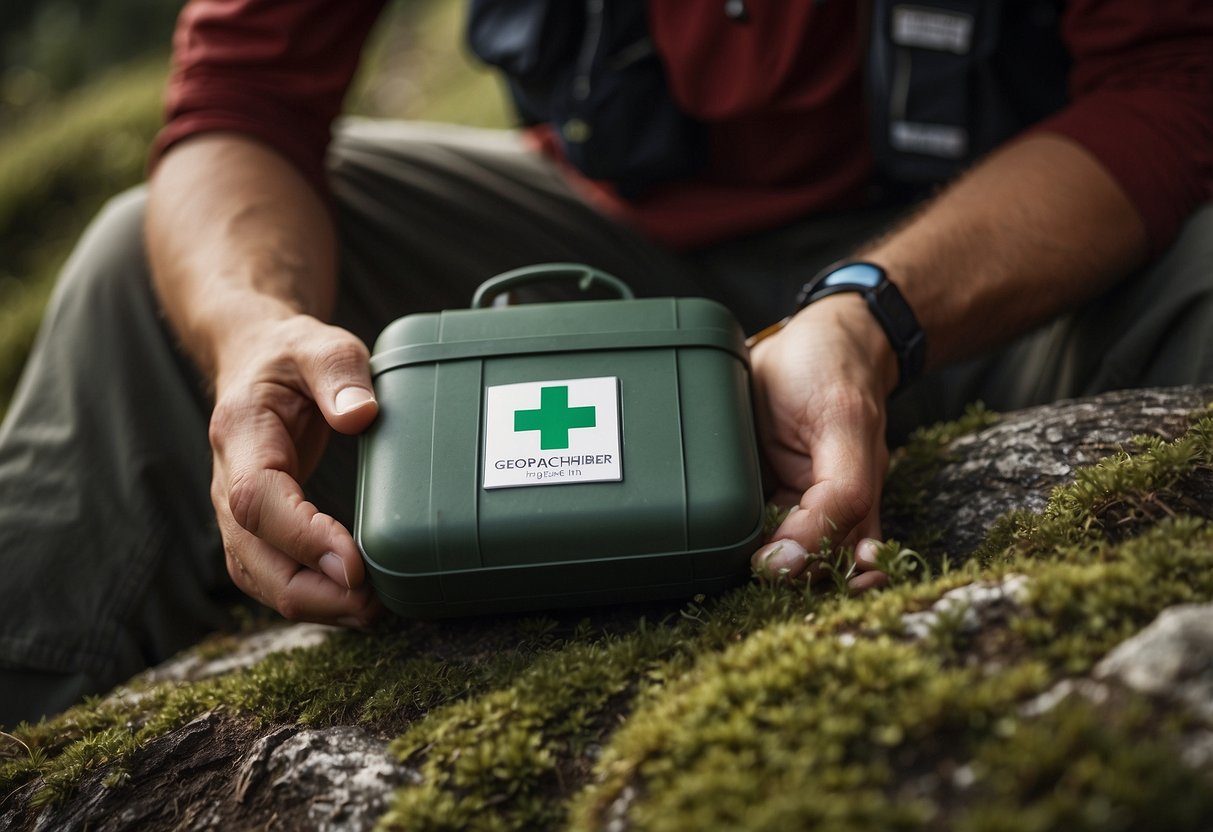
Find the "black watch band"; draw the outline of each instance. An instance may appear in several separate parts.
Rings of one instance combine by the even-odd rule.
[[[797,298],[796,311],[824,297],[845,292],[858,292],[862,294],[871,312],[884,331],[897,357],[899,369],[898,390],[920,375],[924,365],[926,341],[925,336],[913,312],[901,293],[880,266],[867,262],[848,262],[829,266],[805,284]]]

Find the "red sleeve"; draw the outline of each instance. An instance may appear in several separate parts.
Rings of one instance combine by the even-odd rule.
[[[246,134],[271,146],[293,163],[322,193],[327,191],[323,163],[333,119],[337,116],[368,33],[383,6],[383,0],[289,0],[193,0],[182,10],[173,39],[174,52],[166,102],[166,123],[153,144],[150,163],[152,168],[172,145],[189,136],[206,131],[225,130]]]
[[[1063,35],[1074,59],[1070,80],[1071,105],[1037,127],[1067,136],[1087,148],[1115,178],[1136,207],[1145,224],[1154,253],[1160,253],[1171,243],[1184,221],[1197,206],[1213,198],[1213,2],[1199,0],[1071,0],[1063,21]]]

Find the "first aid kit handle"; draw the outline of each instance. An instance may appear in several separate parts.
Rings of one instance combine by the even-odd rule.
[[[551,281],[557,279],[576,279],[580,290],[585,293],[595,284],[602,284],[614,289],[623,299],[634,300],[634,294],[630,287],[617,277],[584,264],[568,263],[547,263],[523,267],[500,274],[482,283],[475,292],[471,304],[472,309],[487,308],[495,296],[512,288],[526,284]]]

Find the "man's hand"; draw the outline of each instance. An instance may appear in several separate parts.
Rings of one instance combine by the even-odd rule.
[[[348,331],[320,322],[331,310],[336,290],[336,243],[329,211],[289,162],[255,141],[236,135],[209,132],[185,141],[167,153],[153,177],[146,235],[156,289],[170,324],[204,375],[213,381],[216,400],[209,431],[214,463],[211,494],[224,544],[228,571],[239,588],[290,618],[364,627],[380,607],[364,584],[362,560],[348,531],[305,499],[300,484],[317,464],[330,431],[360,433],[375,417],[367,348]]]
[[[858,294],[841,294],[820,300],[796,315],[783,330],[755,345],[752,355],[760,439],[776,485],[775,502],[796,506],[754,558],[754,567],[764,575],[797,577],[829,554],[822,544],[856,546],[856,564],[862,572],[849,582],[854,591],[882,584],[886,576],[874,570],[873,545],[867,540],[880,538],[879,499],[889,457],[885,441],[885,398],[897,382],[897,362],[885,336]]]
[[[365,627],[380,608],[364,583],[364,567],[351,535],[342,525],[307,501],[299,484],[317,464],[331,429],[351,434],[363,431],[376,417],[377,405],[371,391],[367,348],[354,335],[305,315],[272,322],[242,342],[242,358],[229,370],[224,361],[216,380],[217,399],[210,426],[214,465],[211,494],[224,542],[228,572],[239,588],[291,619]]]
[[[1099,294],[1143,261],[1148,250],[1144,223],[1124,191],[1089,152],[1069,139],[1041,132],[1014,141],[993,153],[880,240],[855,254],[882,266],[895,279],[928,337],[927,369],[963,359],[1000,344]],[[755,567],[768,574],[801,574],[820,551],[823,536],[835,544],[856,544],[856,564],[867,571],[851,580],[858,590],[885,579],[874,569],[874,546],[867,540],[880,536],[878,506],[888,456],[884,441],[885,399],[897,381],[897,366],[886,338],[857,294],[827,296],[803,310],[781,332],[756,345],[752,355],[764,447],[786,503],[800,494],[798,505],[754,559]]]

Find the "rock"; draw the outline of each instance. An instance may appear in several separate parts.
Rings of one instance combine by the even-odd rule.
[[[956,626],[960,633],[971,634],[995,620],[1013,615],[1026,596],[1029,579],[1022,575],[1006,575],[1001,582],[977,582],[949,590],[928,610],[903,615],[901,621],[906,634],[915,639],[926,639],[940,627]]]
[[[1068,697],[1077,696],[1098,707],[1110,702],[1118,686],[1161,700],[1166,711],[1177,706],[1203,721],[1205,727],[1189,731],[1180,741],[1179,758],[1192,769],[1203,769],[1213,762],[1213,603],[1179,605],[1163,610],[1151,624],[1115,648],[1094,667],[1090,678],[1066,678],[1023,705],[1019,711],[1022,716],[1035,717],[1047,713]]]
[[[1194,413],[1213,401],[1213,386],[1124,391],[1035,407],[1003,415],[995,425],[954,439],[938,449],[938,460],[927,472],[913,472],[914,483],[900,481],[896,454],[882,509],[884,534],[905,542],[932,537],[932,547],[958,557],[969,554],[980,544],[996,519],[1011,510],[1041,511],[1053,488],[1069,481],[1077,467],[1092,465],[1124,448],[1132,437],[1143,434],[1171,441],[1186,432]]]
[[[887,617],[854,616],[857,626],[801,639],[814,626],[798,590],[772,587],[752,587],[749,597],[781,617],[744,624],[748,610],[699,599],[679,616],[676,607],[585,611],[564,619],[530,616],[404,624],[359,641],[330,640],[333,628],[299,624],[232,639],[228,651],[218,640],[149,672],[109,700],[119,723],[87,711],[62,723],[63,741],[34,729],[25,738],[54,754],[81,756],[68,798],[47,803],[50,768],[14,781],[0,804],[0,828],[121,830],[271,828],[310,830],[368,830],[388,812],[398,828],[466,828],[470,811],[488,827],[563,829],[572,803],[606,776],[596,765],[621,766],[628,777],[579,828],[631,829],[657,795],[640,772],[650,757],[625,758],[613,741],[643,709],[664,696],[690,695],[682,677],[694,679],[710,661],[685,642],[661,639],[703,632],[703,651],[732,654],[735,678],[697,680],[712,696],[677,701],[676,717],[653,726],[653,736],[670,742],[688,721],[742,680],[779,679],[789,669],[743,662],[753,643],[780,638],[833,650],[817,678],[833,678],[839,650],[863,668],[871,632],[891,634],[884,647],[972,669],[987,679],[1036,657],[1033,645],[1012,632],[1035,589],[1050,585],[1015,573],[955,588],[953,578],[884,594]],[[948,828],[948,820],[989,805],[991,783],[1027,784],[1024,801],[1057,794],[1053,780],[1039,793],[1025,774],[1001,780],[980,757],[968,757],[974,737],[1000,750],[1012,737],[1006,724],[1048,725],[1059,702],[1077,696],[1102,719],[1131,696],[1145,696],[1163,712],[1178,703],[1200,719],[1162,759],[1194,778],[1213,763],[1213,603],[1173,607],[1086,672],[1106,647],[1085,657],[1081,671],[1055,670],[1027,695],[1012,693],[1004,704],[1008,718],[950,723],[949,712],[922,708],[923,719],[941,718],[946,730],[862,725],[846,708],[808,728],[826,745],[854,730],[835,753],[859,749],[839,783],[863,782],[858,769],[875,757],[896,799],[888,817],[933,819],[918,828]],[[1008,414],[991,427],[944,442],[903,495],[919,495],[918,502],[886,502],[885,533],[904,541],[928,529],[935,546],[963,560],[1004,512],[1043,508],[1052,488],[1070,482],[1076,469],[1118,452],[1136,433],[1176,439],[1213,396],[1213,387],[1119,393]],[[775,700],[745,723],[746,701],[705,723],[724,760],[756,730],[786,738],[776,720],[817,703],[798,681]],[[210,691],[227,675],[276,684],[274,706],[259,710],[198,696],[191,685]],[[150,720],[150,684],[178,683],[180,728],[130,740]],[[1174,791],[1149,790],[1124,829],[1197,790],[1169,771]],[[714,767],[701,803],[686,805],[687,818],[711,809],[746,773]],[[1213,487],[1208,478],[1190,483],[1194,519],[1209,517]],[[294,648],[324,661],[271,662],[264,678],[241,670]],[[89,725],[100,725],[117,751],[88,755],[72,747],[94,741]],[[583,667],[628,668],[600,691],[590,674],[573,685]],[[387,682],[355,680],[363,661],[373,667],[405,668]],[[1144,622],[1165,604],[1194,596],[1189,582],[1135,620]],[[950,651],[932,641],[951,627],[962,637]],[[889,691],[879,687],[847,702],[885,702]],[[863,791],[850,805],[865,819],[873,793]],[[1,748],[0,765],[19,757],[23,738],[13,737],[15,752]],[[885,665],[847,678],[883,681]],[[656,762],[690,769],[695,759],[675,756]],[[290,698],[296,684],[310,691],[297,708]],[[1213,819],[1213,799],[1193,810]],[[894,470],[887,494],[897,495],[899,470]],[[731,735],[722,723],[742,713]],[[691,621],[698,630],[674,630],[679,621]],[[551,703],[565,710],[547,722]],[[809,828],[775,821],[767,828]],[[841,806],[831,792],[820,805]],[[774,793],[771,806],[795,790]],[[770,764],[757,754],[746,765]],[[396,735],[408,741],[388,750]]]
[[[309,623],[298,623],[251,633],[241,638],[229,640],[229,645],[221,655],[210,655],[211,651],[198,649],[190,650],[142,674],[140,680],[149,684],[155,684],[165,681],[196,681],[220,675],[257,664],[272,653],[317,646],[339,631],[341,628]]]
[[[1213,725],[1213,604],[1187,604],[1164,610],[1155,621],[1135,636],[1122,643],[1096,666],[1093,676],[1104,681],[1116,681],[1139,692],[1155,696],[1162,696],[1181,704]]]
[[[130,830],[163,829],[218,830],[267,827],[338,832],[369,830],[386,809],[393,788],[420,776],[397,761],[387,748],[387,741],[353,725],[312,730],[291,726],[260,727],[247,720],[210,712],[149,743],[134,758],[120,782],[108,781],[103,771],[85,778],[71,802],[30,812],[29,794],[21,795],[26,811],[0,811],[0,828],[42,830]]]
[[[235,800],[242,805],[252,805],[267,791],[270,804],[303,804],[308,828],[323,832],[370,830],[387,807],[387,799],[392,789],[409,779],[419,780],[419,775],[403,767],[387,752],[386,743],[376,739],[360,728],[339,726],[318,730],[281,729],[258,740],[241,765],[236,781]]]
[[[1051,688],[1025,703],[1019,710],[1020,714],[1027,717],[1035,717],[1047,713],[1068,697],[1073,696],[1081,696],[1094,705],[1101,705],[1107,701],[1110,695],[1110,690],[1106,685],[1084,678],[1077,679],[1063,679]]]

